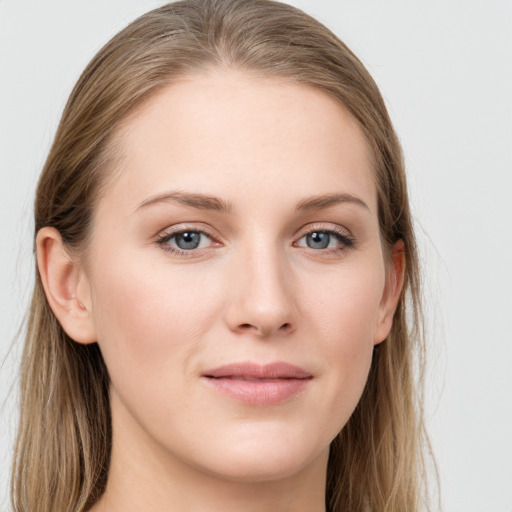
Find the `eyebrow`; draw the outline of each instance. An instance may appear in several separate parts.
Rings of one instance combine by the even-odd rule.
[[[149,206],[161,203],[176,202],[180,204],[198,209],[216,211],[223,213],[228,213],[233,209],[231,203],[214,196],[196,193],[188,193],[180,191],[172,191],[159,194],[148,198],[138,205],[137,210]],[[326,209],[340,204],[347,203],[358,205],[371,212],[369,206],[361,199],[351,194],[343,193],[335,193],[313,196],[299,201],[296,206],[296,210],[301,211],[310,211]]]
[[[180,204],[198,209],[216,211],[225,213],[232,210],[232,204],[214,196],[207,195],[196,193],[189,193],[178,191],[170,191],[148,198],[138,205],[137,210],[152,205],[161,203],[176,202]]]
[[[351,194],[343,193],[336,193],[332,194],[325,194],[303,199],[297,204],[296,209],[300,211],[309,211],[326,209],[339,204],[348,203],[354,204],[362,207],[370,212],[371,211],[368,205],[360,198]]]

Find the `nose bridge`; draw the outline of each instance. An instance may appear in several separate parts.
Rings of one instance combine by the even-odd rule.
[[[253,239],[251,243],[247,244],[239,251],[234,269],[234,278],[237,282],[230,300],[228,319],[231,329],[241,331],[249,331],[265,336],[278,332],[289,332],[296,327],[297,315],[292,274],[285,252],[278,244],[263,240]]]

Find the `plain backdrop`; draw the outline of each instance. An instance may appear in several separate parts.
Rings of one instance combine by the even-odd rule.
[[[512,2],[508,0],[338,0],[297,0],[289,2],[316,16],[346,42],[367,66],[381,88],[404,148],[426,279],[429,361],[426,403],[427,417],[440,474],[443,509],[448,512],[512,512],[512,56]],[[163,3],[155,0],[0,0],[0,361],[5,360],[0,372],[0,510],[8,510],[8,483],[16,409],[16,371],[22,343],[14,339],[30,294],[33,266],[31,205],[37,177],[49,148],[61,112],[71,88],[90,58],[110,37],[138,15]]]

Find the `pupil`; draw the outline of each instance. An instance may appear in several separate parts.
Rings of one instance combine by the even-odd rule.
[[[317,249],[322,249],[326,248],[329,244],[330,239],[330,235],[328,233],[320,232],[313,232],[307,236],[307,244],[310,248]]]
[[[193,232],[186,232],[176,235],[176,244],[180,249],[187,250],[194,249],[198,247],[200,242],[200,234]]]

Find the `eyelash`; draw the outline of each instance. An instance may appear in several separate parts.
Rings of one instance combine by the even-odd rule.
[[[319,226],[317,227],[313,226],[301,235],[297,242],[294,242],[293,246],[298,246],[298,242],[306,237],[315,233],[319,233],[326,234],[335,238],[342,246],[334,248],[316,249],[308,248],[316,253],[330,254],[342,252],[355,247],[356,241],[354,237],[343,231],[334,229],[330,229]]]
[[[220,244],[211,233],[204,229],[193,227],[186,228],[186,226],[181,228],[165,233],[160,237],[158,238],[157,243],[163,251],[174,254],[178,256],[187,257],[193,257],[195,250],[185,250],[169,245],[169,242],[175,237],[181,234],[188,233],[193,233],[203,235],[207,237],[215,243]]]
[[[337,252],[342,252],[355,247],[356,241],[354,237],[344,232],[333,229],[328,229],[321,227],[316,227],[312,226],[308,231],[302,233],[299,239],[293,243],[293,247],[304,247],[297,242],[314,233],[320,233],[332,236],[341,244],[341,247],[332,248],[316,249],[308,248],[315,253],[331,254]],[[187,257],[193,257],[196,249],[185,250],[169,245],[169,242],[175,237],[181,234],[188,233],[193,233],[203,235],[209,238],[213,243],[220,244],[211,233],[206,230],[195,227],[183,227],[170,232],[165,233],[157,239],[157,243],[164,252],[171,253],[178,256]]]

